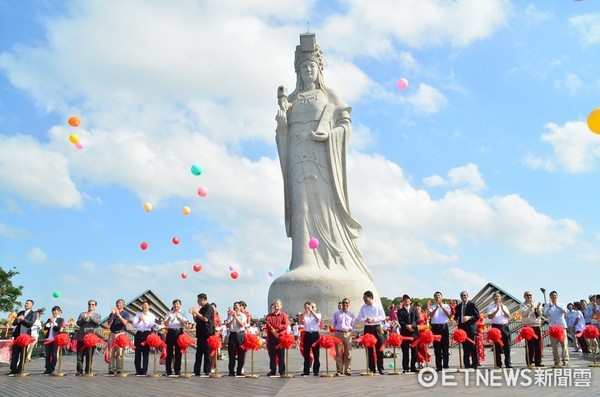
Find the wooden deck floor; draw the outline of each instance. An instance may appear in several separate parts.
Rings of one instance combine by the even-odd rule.
[[[297,377],[287,379],[265,377],[268,370],[268,358],[265,351],[256,351],[254,360],[255,372],[261,376],[257,379],[224,377],[220,378],[193,377],[189,378],[156,378],[131,376],[124,378],[107,376],[107,367],[101,355],[95,355],[93,368],[97,375],[92,377],[75,377],[75,355],[63,356],[62,370],[69,375],[62,377],[53,377],[42,375],[44,368],[44,358],[38,358],[27,364],[25,370],[31,376],[21,377],[8,377],[8,368],[5,364],[0,367],[0,396],[14,397],[27,396],[137,396],[141,397],[192,396],[330,396],[359,397],[400,395],[421,396],[439,395],[450,396],[506,396],[513,392],[507,388],[518,389],[514,392],[541,393],[545,396],[579,396],[600,395],[600,368],[588,368],[592,360],[582,358],[579,353],[572,353],[569,368],[573,371],[584,371],[591,376],[591,387],[563,386],[507,386],[504,378],[500,377],[495,384],[503,386],[465,385],[465,373],[449,374],[458,385],[441,385],[441,373],[435,386],[427,388],[419,383],[419,375],[409,374],[394,376],[360,376],[365,370],[366,357],[363,349],[354,349],[353,354],[353,367],[352,376],[334,377],[301,377],[302,359],[298,350],[289,350],[289,371]],[[513,365],[517,368],[524,368],[524,349],[515,347],[512,353]],[[493,368],[492,352],[488,351],[482,370],[488,371]],[[458,368],[458,349],[452,349],[450,367]],[[125,363],[126,372],[133,373],[133,355],[127,355]],[[227,374],[227,360],[219,360],[218,367],[220,374]],[[545,349],[545,365],[552,365],[550,348]],[[549,367],[544,370],[546,378],[556,373]],[[389,367],[393,360],[385,359],[388,374],[393,371]],[[331,373],[335,373],[335,364],[330,358],[329,365]],[[247,358],[245,374],[250,373],[250,357]],[[193,368],[193,358],[191,354],[188,358],[188,369]],[[157,364],[157,373],[162,374],[165,368]],[[325,373],[325,360],[322,353],[322,368],[321,373]],[[150,355],[150,370],[154,364]],[[400,367],[400,354],[397,363]]]

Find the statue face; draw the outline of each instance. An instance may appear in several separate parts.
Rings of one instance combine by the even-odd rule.
[[[317,63],[312,61],[306,61],[301,64],[300,69],[300,74],[302,79],[305,84],[313,84],[317,81],[318,75],[318,71],[319,69]]]

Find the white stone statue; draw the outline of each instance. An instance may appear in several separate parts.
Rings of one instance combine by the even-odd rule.
[[[286,88],[278,87],[278,105],[276,139],[284,183],[286,235],[292,239],[292,254],[288,273],[274,282],[269,294],[269,299],[282,298],[287,307],[295,307],[294,302],[285,302],[285,297],[272,295],[277,283],[288,281],[296,283],[297,294],[305,292],[298,282],[312,283],[317,279],[334,279],[342,283],[351,274],[350,280],[365,280],[364,289],[360,287],[360,298],[365,289],[373,290],[371,273],[366,265],[356,242],[362,231],[361,225],[351,216],[347,191],[346,168],[347,145],[351,134],[350,107],[331,89],[325,86],[323,76],[323,53],[316,43],[314,34],[309,33],[300,35],[301,45],[296,48],[294,65],[297,76],[296,88],[288,97]],[[309,285],[312,295],[298,298],[300,303],[307,300],[316,301],[320,307],[329,307],[329,303],[319,301],[319,297],[314,295],[315,285]],[[337,307],[338,300],[347,295],[341,294],[337,299],[334,294],[331,307]],[[311,248],[308,243],[312,239],[318,239],[318,248]],[[324,288],[332,288],[325,283]]]

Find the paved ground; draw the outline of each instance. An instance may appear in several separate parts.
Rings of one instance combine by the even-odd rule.
[[[578,353],[572,353],[569,369],[558,369],[546,368],[537,374],[524,368],[524,348],[513,348],[512,357],[515,369],[509,373],[515,376],[516,386],[511,386],[502,370],[493,370],[492,351],[486,351],[486,360],[479,375],[450,372],[443,374],[433,374],[427,369],[418,374],[407,374],[396,376],[360,376],[365,369],[366,356],[363,349],[354,349],[352,377],[298,377],[302,367],[302,360],[298,350],[290,350],[288,357],[290,372],[297,376],[289,379],[265,377],[268,370],[268,358],[265,351],[255,352],[254,362],[255,372],[261,376],[257,379],[224,377],[220,378],[193,377],[189,378],[156,378],[131,376],[124,378],[106,376],[107,368],[102,356],[95,355],[93,368],[97,375],[92,377],[75,377],[75,356],[63,356],[62,369],[68,375],[64,377],[43,376],[44,358],[38,358],[27,364],[25,370],[31,376],[21,377],[7,377],[8,367],[4,365],[0,366],[0,396],[16,397],[25,396],[136,396],[144,397],[193,396],[335,396],[386,396],[404,394],[415,396],[427,396],[435,394],[442,396],[505,396],[511,393],[539,393],[545,396],[583,396],[600,395],[600,368],[590,368],[591,358],[585,359]],[[450,367],[458,368],[458,349],[452,349]],[[127,355],[125,363],[126,372],[133,373],[133,355]],[[427,388],[422,385],[423,379],[437,378],[434,387]],[[227,360],[219,360],[218,365],[219,373],[227,373]],[[552,365],[550,347],[545,350],[545,365]],[[385,359],[387,373],[392,372],[393,359]],[[246,374],[250,373],[251,362],[248,356],[245,369]],[[329,365],[331,373],[335,373],[335,365],[330,358]],[[193,358],[188,356],[188,369],[193,368]],[[165,368],[157,364],[157,373],[161,375]],[[325,360],[322,353],[322,373],[325,373]],[[577,382],[588,383],[590,386],[575,386]],[[549,385],[544,386],[536,383],[545,380]],[[151,355],[150,368],[153,368]],[[396,360],[400,367],[400,358]]]

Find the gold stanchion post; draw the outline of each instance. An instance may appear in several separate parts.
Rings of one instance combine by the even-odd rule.
[[[27,346],[25,346],[22,348],[22,352],[20,366],[20,372],[15,375],[21,377],[29,376],[29,374],[27,373],[25,373],[25,368],[26,354]]]
[[[88,353],[87,357],[88,365],[88,371],[84,373],[84,376],[89,377],[95,376],[92,369],[92,361],[93,347],[88,347]]]
[[[57,359],[58,361],[57,366],[57,370],[50,376],[55,376],[60,377],[65,376],[65,374],[61,372],[62,362],[62,351],[63,347],[59,345],[58,350]]]
[[[326,365],[326,374],[322,374],[321,377],[333,377],[334,375],[329,372],[328,363],[328,358],[329,354],[328,353],[328,349],[325,349]]]
[[[289,359],[288,357],[289,349],[285,349],[285,353],[286,369],[285,373],[282,376],[281,374],[281,378],[292,378],[295,376],[289,373]]]
[[[209,377],[212,378],[221,378],[224,376],[218,372],[218,349],[215,349],[214,357],[215,363],[215,372],[210,374]]]
[[[187,349],[186,349],[183,354],[184,358],[184,373],[179,375],[181,379],[182,378],[188,378],[192,377],[192,375],[187,373]]]
[[[361,373],[361,376],[372,376],[374,375],[371,371],[370,373],[369,364],[369,348],[365,347],[366,367],[366,372]],[[375,348],[374,346],[373,348]]]
[[[156,353],[157,348],[153,348],[153,373],[149,376],[155,378],[160,377],[160,375],[156,373],[157,368]]]
[[[394,367],[392,372],[388,373],[390,375],[399,375],[402,373],[397,371],[396,360],[396,353],[395,346],[392,346],[393,350],[393,367]]]
[[[259,375],[254,374],[254,349],[251,349],[251,374],[249,375],[244,376],[247,378],[259,379]]]

